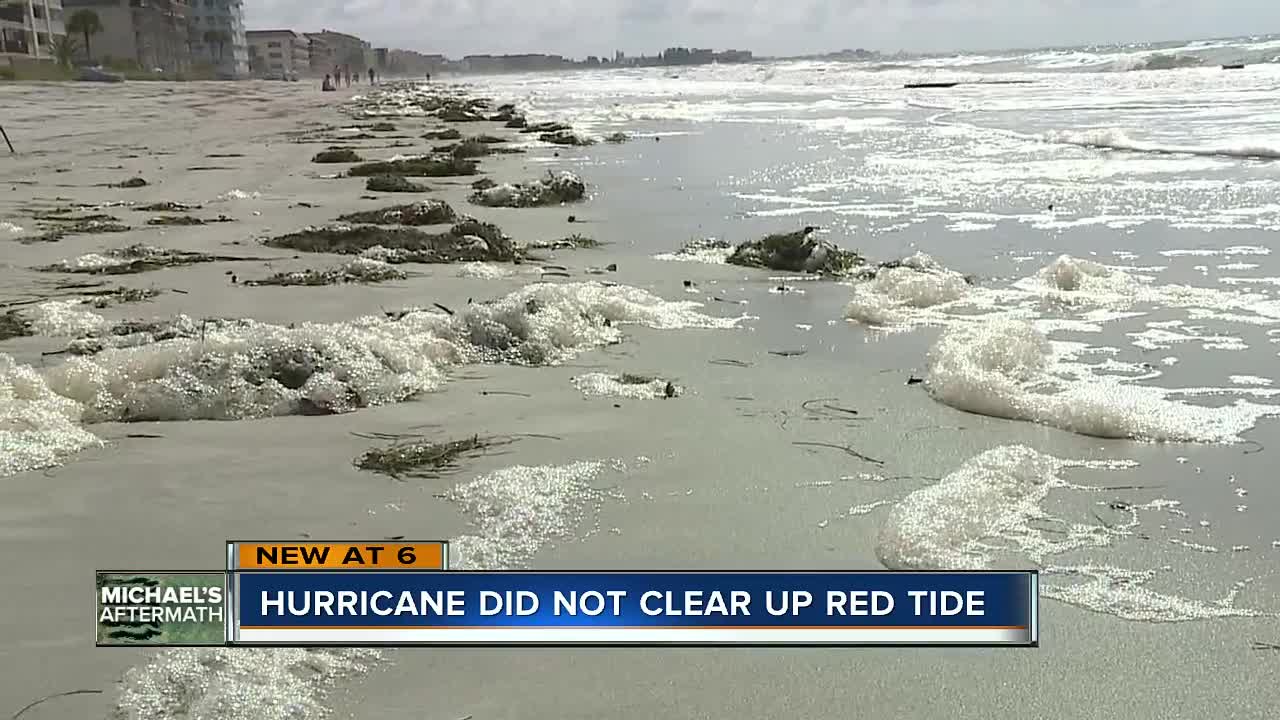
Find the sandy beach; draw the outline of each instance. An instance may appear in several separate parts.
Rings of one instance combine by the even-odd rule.
[[[135,389],[106,401],[139,366],[179,365],[190,349],[144,357],[111,348],[79,360],[63,355],[80,315],[0,344],[0,351],[73,393],[95,419],[82,426],[103,442],[0,480],[0,563],[8,572],[0,696],[14,709],[45,695],[85,687],[104,692],[58,699],[27,711],[24,720],[67,717],[284,719],[322,716],[400,720],[523,718],[760,718],[829,716],[995,718],[1269,718],[1280,705],[1276,653],[1254,651],[1253,642],[1280,642],[1280,535],[1273,520],[1280,487],[1269,481],[1268,454],[1230,443],[1153,443],[1078,434],[1047,410],[1030,422],[962,412],[917,387],[936,333],[880,333],[846,319],[849,284],[778,279],[782,272],[654,258],[714,228],[690,226],[679,236],[653,236],[684,219],[638,199],[653,176],[669,187],[688,174],[661,152],[694,154],[698,138],[639,132],[627,143],[558,148],[494,122],[447,123],[419,111],[385,116],[394,130],[351,132],[385,118],[351,115],[350,101],[373,87],[321,93],[311,83],[240,83],[0,86],[16,156],[2,158],[0,220],[22,228],[4,239],[4,303],[81,298],[56,282],[85,280],[160,293],[146,300],[88,308],[107,323],[168,318],[249,318],[273,330],[220,329],[226,349],[272,347],[308,332],[360,344],[430,390],[345,413],[236,419],[229,399],[192,399],[191,419],[136,420],[131,415],[164,403]],[[1083,540],[1064,556],[1007,544],[993,564],[1149,569],[1151,576],[1099,573],[1101,590],[1084,583],[1042,603],[1043,646],[1037,649],[405,650],[327,656],[314,682],[289,675],[300,658],[286,651],[220,650],[202,667],[199,652],[94,649],[85,608],[91,570],[113,568],[219,569],[227,538],[456,539],[464,566],[584,569],[856,569],[884,567],[886,512],[990,450],[1017,445],[1091,465],[1062,469],[1071,482],[1043,506]],[[528,244],[582,234],[606,244],[597,248],[539,250],[535,262],[403,264],[404,279],[318,286],[246,286],[278,272],[338,267],[352,257],[268,247],[260,242],[344,215],[427,199],[439,200]],[[311,162],[328,145],[354,148],[366,161],[425,153],[440,142],[422,134],[449,127],[497,136],[524,152],[481,157],[479,176],[416,178],[428,193],[369,193],[362,177],[337,177],[350,166]],[[514,296],[495,313],[558,355],[537,366],[452,358],[454,335],[418,337],[351,321],[436,304],[463,318],[475,304]],[[352,466],[377,433],[516,438],[441,478],[390,478]],[[532,208],[487,208],[469,201],[475,179],[525,183],[550,170],[572,169],[589,184],[585,202]],[[32,269],[135,244],[245,258],[116,275],[53,273]],[[1195,499],[1195,512],[1214,513],[1216,553],[1183,552],[1165,540],[1162,498]],[[55,241],[20,242],[43,228],[38,214],[73,203],[129,226],[119,233],[70,233]],[[672,382],[678,397],[590,396],[591,373],[637,373]],[[230,220],[194,227],[152,226],[135,206],[163,201],[201,205],[187,215]],[[803,216],[733,221],[709,215],[700,222],[733,227],[733,242],[800,226]],[[1143,506],[1131,529],[1098,531],[1099,500]],[[879,236],[840,243],[888,259],[911,255],[913,242]],[[1227,473],[1249,482],[1251,513],[1234,522]],[[351,348],[351,387],[387,388]],[[469,319],[471,342],[495,351],[492,328]],[[439,354],[439,378],[404,359]],[[482,86],[458,91],[506,103],[502,90]],[[1265,446],[1276,431],[1264,421],[1249,438]],[[509,523],[473,512],[482,499]],[[1082,491],[1079,487],[1154,486],[1159,489]],[[455,318],[433,309],[423,328]],[[138,176],[145,187],[105,187]],[[520,313],[533,300],[552,311]],[[632,173],[634,185],[601,181]]]

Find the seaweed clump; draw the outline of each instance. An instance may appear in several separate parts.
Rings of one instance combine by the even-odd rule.
[[[164,215],[149,219],[146,224],[154,226],[196,226],[214,223],[221,223],[234,222],[234,219],[225,215],[220,215],[215,218],[209,219],[202,218],[186,215]]]
[[[90,215],[86,216],[45,216],[41,218],[51,224],[46,224],[44,232],[37,235],[18,238],[18,242],[25,244],[30,244],[42,242],[57,242],[69,235],[80,234],[99,234],[125,232],[131,230],[129,226],[116,222],[115,218],[105,215]]]
[[[32,323],[15,310],[11,310],[3,314],[0,314],[0,340],[5,340],[17,337],[26,337],[32,335]]]
[[[103,254],[89,254],[70,261],[64,260],[54,264],[35,268],[40,271],[101,275],[135,274],[164,268],[219,261],[248,261],[256,258],[214,255],[198,252],[166,249],[142,244],[113,249]]]
[[[351,148],[336,148],[318,152],[312,159],[312,163],[353,163],[362,162],[363,158]]]
[[[591,237],[575,233],[564,238],[546,241],[536,241],[529,244],[530,249],[545,250],[567,250],[597,248],[603,244]]]
[[[807,227],[802,230],[790,233],[771,234],[759,240],[745,242],[737,246],[727,259],[727,263],[747,267],[838,276],[846,275],[868,263],[858,253],[840,248],[831,243],[816,239],[812,235],[817,228]]]
[[[450,128],[446,129],[426,132],[422,137],[426,139],[443,140],[459,140],[463,137],[461,132],[455,128]]]
[[[142,177],[133,177],[110,185],[110,187],[125,189],[131,189],[145,187],[150,184]]]
[[[566,171],[556,172],[550,170],[545,178],[527,183],[498,185],[484,190],[478,190],[468,198],[475,204],[492,207],[534,207],[580,201],[585,197],[586,191],[585,183],[574,173]]]
[[[631,138],[626,132],[616,132],[605,136],[604,140],[607,142],[617,144],[628,142]]]
[[[385,161],[369,162],[353,166],[346,173],[353,177],[387,175],[397,175],[413,177],[439,177],[475,175],[478,171],[476,162],[451,156],[449,157],[427,157]]]
[[[458,440],[432,441],[419,437],[406,437],[378,434],[363,437],[393,441],[387,446],[369,449],[352,462],[359,469],[388,476],[398,480],[404,477],[427,478],[436,478],[460,469],[459,460],[480,455],[493,446],[508,444],[511,440],[487,438],[476,435]]]
[[[556,133],[573,130],[571,126],[566,123],[554,122],[546,122],[531,124],[526,123],[521,132],[526,134],[537,133]]]
[[[470,261],[513,261],[517,254],[514,243],[495,226],[472,220],[457,224],[446,233],[434,234],[408,227],[389,227],[369,225],[340,225],[306,228],[297,232],[265,240],[264,244],[272,247],[285,248],[306,252],[325,252],[341,254],[356,254],[390,263],[444,263]]]
[[[431,199],[415,203],[347,214],[339,217],[338,222],[384,225],[404,225],[413,226],[447,224],[455,222],[459,217],[449,204],[440,200]]]
[[[186,212],[201,209],[202,205],[184,203],[172,201],[164,201],[135,207],[134,209],[138,211],[151,212]]]
[[[322,286],[351,283],[375,283],[408,278],[406,273],[385,262],[370,258],[358,257],[340,267],[321,270],[308,270],[277,273],[265,279],[244,281],[246,286]]]
[[[543,142],[565,146],[587,146],[592,145],[596,142],[592,138],[581,136],[569,131],[560,131],[562,132],[548,133],[541,134],[538,139]]]
[[[425,185],[413,182],[400,175],[378,175],[367,178],[366,189],[373,192],[409,192],[413,193],[424,192],[429,192],[430,188]]]

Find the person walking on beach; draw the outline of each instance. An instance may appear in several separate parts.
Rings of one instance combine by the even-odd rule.
[[[371,85],[376,84],[376,74],[374,68],[369,68],[368,72],[369,78],[369,82]]]
[[[349,88],[352,80],[350,66],[349,64],[344,66],[344,73],[346,86]]]

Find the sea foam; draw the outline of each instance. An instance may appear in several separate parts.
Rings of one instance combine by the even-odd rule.
[[[1089,552],[1108,548],[1121,540],[1136,536],[1141,512],[1169,507],[1169,500],[1126,506],[1127,520],[1110,525],[1076,522],[1053,516],[1043,505],[1053,491],[1088,493],[1098,489],[1069,483],[1063,476],[1068,468],[1119,469],[1120,465],[1063,460],[1022,446],[1000,446],[972,458],[933,485],[912,492],[890,510],[879,529],[875,549],[879,562],[892,570],[976,570],[1023,566],[1029,562],[1042,566],[1041,595],[1093,610],[1132,620],[1170,622],[1227,617],[1264,616],[1265,612],[1234,606],[1234,594],[1214,602],[1157,592],[1145,586],[1157,577],[1155,570],[1133,570],[1099,564],[1049,565],[1046,560],[1073,551]]]
[[[1280,406],[1260,405],[1243,400],[1219,408],[1191,405],[1170,399],[1177,391],[1133,384],[1116,377],[1095,374],[1089,367],[1059,356],[1046,336],[1025,320],[995,319],[973,325],[948,327],[928,353],[926,387],[936,400],[961,410],[996,417],[1035,422],[1088,436],[1180,442],[1235,442],[1262,417],[1280,414]]]
[[[86,448],[102,444],[100,439],[80,426],[82,408],[79,404],[54,392],[35,369],[18,363],[9,355],[0,353],[0,477],[26,471],[56,466],[66,457]]]

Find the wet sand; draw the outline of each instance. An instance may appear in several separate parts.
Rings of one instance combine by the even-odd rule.
[[[826,284],[796,296],[771,296],[769,274],[730,267],[653,261],[630,250],[647,239],[645,227],[609,223],[607,187],[584,206],[517,210],[480,208],[466,203],[471,178],[425,178],[437,197],[528,242],[582,231],[614,244],[603,249],[548,253],[580,282],[585,267],[620,263],[606,279],[647,289],[668,300],[708,298],[683,292],[686,279],[750,304],[707,303],[712,316],[761,315],[738,331],[627,329],[625,343],[583,354],[562,367],[467,366],[459,377],[422,399],[328,417],[94,425],[109,445],[74,456],[63,467],[0,479],[0,565],[9,570],[0,693],[15,708],[47,694],[83,687],[107,692],[50,701],[24,718],[101,717],[114,705],[116,678],[154,652],[92,648],[86,608],[91,569],[220,568],[226,538],[451,538],[468,531],[467,518],[434,495],[482,473],[514,465],[562,465],[587,458],[606,461],[596,484],[612,490],[572,539],[543,548],[530,562],[535,568],[875,568],[876,516],[849,515],[850,507],[900,498],[990,447],[1020,442],[1065,458],[1138,458],[1133,484],[1159,476],[1174,497],[1205,492],[1194,470],[1228,461],[1235,472],[1268,478],[1266,455],[1241,456],[1239,448],[1198,448],[1190,465],[1175,462],[1187,448],[1107,441],[949,410],[904,382],[921,364],[927,340],[902,337],[879,341],[837,319],[848,289]],[[1043,648],[1035,650],[403,650],[387,653],[388,664],[341,686],[331,699],[338,717],[419,720],[425,718],[752,717],[809,716],[1137,718],[1193,717],[1265,718],[1277,707],[1276,658],[1249,649],[1250,640],[1280,640],[1280,622],[1271,617],[1156,624],[1132,622],[1047,600],[1042,605]],[[43,109],[5,122],[22,155],[4,168],[3,218],[27,227],[24,209],[37,200],[197,202],[202,216],[226,213],[236,222],[193,228],[146,228],[35,245],[5,243],[5,298],[40,292],[50,276],[22,269],[133,242],[265,258],[262,262],[201,265],[109,278],[112,284],[185,290],[100,311],[109,318],[221,315],[281,323],[342,320],[411,305],[465,306],[468,298],[495,298],[538,278],[523,271],[499,280],[460,279],[454,266],[406,266],[418,276],[377,286],[247,288],[229,283],[227,269],[246,279],[296,267],[326,267],[338,258],[274,251],[253,239],[420,197],[395,193],[364,201],[363,179],[321,179],[343,167],[309,162],[326,143],[292,143],[283,135],[312,123],[344,125],[335,103],[354,91],[323,95],[299,83],[0,87],[8,106],[26,99]],[[457,477],[401,482],[355,470],[350,461],[372,443],[351,433],[398,432],[435,425],[446,435],[539,433],[559,440],[531,438],[468,464]],[[569,379],[596,370],[656,373],[677,379],[689,392],[671,402],[583,398]],[[1139,544],[1116,552],[1107,561],[1151,567],[1173,562],[1204,599],[1225,596],[1234,580],[1274,570],[1275,552],[1242,557],[1230,578]],[[544,172],[549,148],[483,159],[482,169],[498,182],[530,179]],[[393,118],[413,146],[374,148],[397,140],[351,142],[372,159],[423,150],[440,142],[416,139],[436,120]],[[66,340],[36,337],[6,341],[0,349],[38,367]],[[851,423],[806,413],[802,403],[817,396],[857,409],[866,421]],[[1240,603],[1277,610],[1275,578],[1246,588]],[[870,467],[838,451],[792,446],[797,441],[846,443],[886,463]],[[797,487],[871,471],[902,479]],[[136,190],[91,187],[140,175],[151,184]],[[1275,507],[1272,488],[1256,487],[1255,506]],[[259,198],[217,201],[237,188]],[[806,316],[811,331],[778,320]],[[745,368],[711,363],[725,357],[751,364]],[[107,210],[140,225],[130,208]],[[463,132],[504,132],[484,122]],[[788,358],[769,352],[799,348],[807,354]],[[235,169],[188,171],[208,164]],[[569,212],[591,221],[569,225]]]

